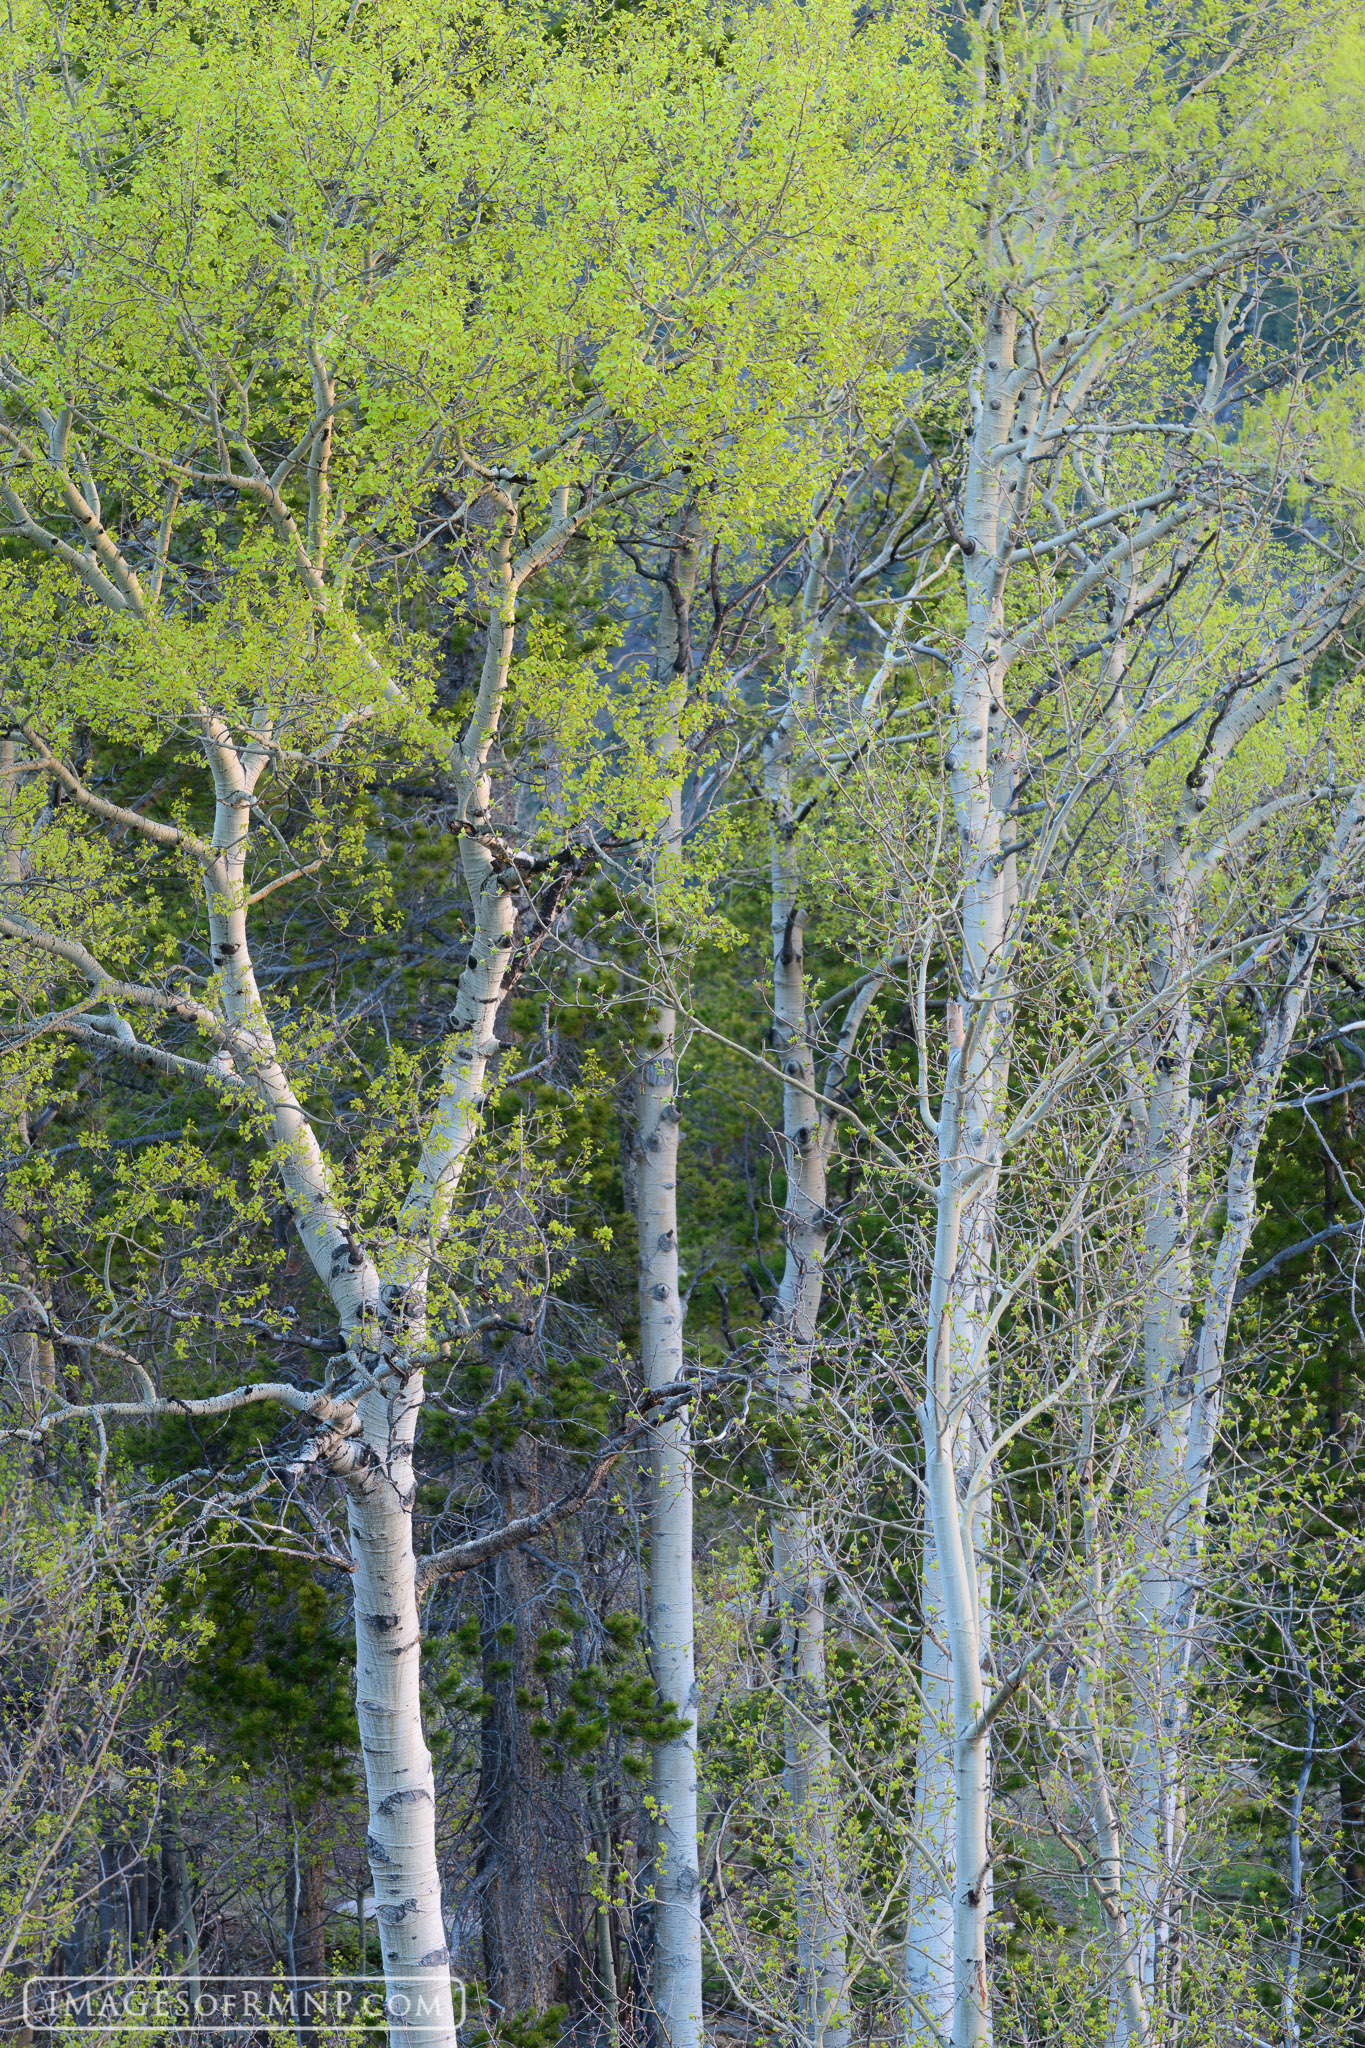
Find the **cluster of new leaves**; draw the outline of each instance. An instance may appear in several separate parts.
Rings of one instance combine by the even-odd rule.
[[[1351,806],[1365,766],[1353,626],[1361,606],[1355,26],[1319,5],[975,9],[940,43],[915,5],[566,6],[201,0],[67,13],[15,0],[0,125],[0,636],[5,1374],[41,1504],[14,1604],[41,1624],[16,1699],[16,1810],[61,1837],[43,1913],[69,1933],[107,1875],[73,1814],[110,1769],[80,1752],[51,1824],[32,1791],[65,1653],[127,1706],[126,1645],[177,1687],[176,1723],[261,1803],[342,1830],[362,1766],[388,1964],[420,1907],[432,1969],[472,1915],[503,2039],[545,2048],[564,2017],[545,1930],[566,1929],[609,2031],[676,2026],[640,1989],[671,1808],[634,1781],[692,1761],[693,1697],[664,1695],[642,1615],[666,1570],[703,1647],[698,1902],[708,1917],[707,1997],[770,2033],[843,2048],[850,2018],[928,2040],[905,1983],[957,1897],[954,2039],[979,2048],[989,1958],[1002,2030],[1027,2038],[1246,2038],[1280,1971],[1284,2033],[1339,2004],[1365,1881],[1360,1763],[1354,1267],[1352,1130],[1312,1121],[1355,1087],[1345,999],[1289,1011],[1297,959],[1359,993]],[[300,1850],[257,1888],[295,1901],[266,1936],[236,1836],[216,1865],[220,1954],[294,1943]],[[178,1629],[108,1579],[110,1525],[183,1550]],[[1313,1276],[1318,1292],[1245,1313],[1229,1244]],[[662,1550],[665,1430],[697,1483],[700,1522]],[[1340,1875],[1338,1928],[1311,1937],[1302,1847]],[[75,1620],[63,1636],[50,1501],[69,1501]],[[666,1425],[638,1373],[687,1318]],[[1257,1178],[1306,1237],[1250,1236]],[[1247,1168],[1283,1071],[1305,1100]],[[952,1526],[970,1554],[945,1624],[941,1557]],[[335,1587],[356,1584],[356,1650],[343,1645]],[[20,1858],[18,1925],[49,1879]],[[839,1988],[814,2018],[816,1952]],[[944,1345],[961,1382],[924,1384]]]

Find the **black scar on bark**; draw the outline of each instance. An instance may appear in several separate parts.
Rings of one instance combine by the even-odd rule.
[[[394,1791],[379,1802],[377,1810],[387,1816],[391,1814],[403,1805],[419,1803],[424,1800],[431,1802],[431,1793],[425,1787],[411,1787]]]
[[[377,1906],[376,1916],[387,1926],[399,1926],[409,1914],[418,1911],[418,1901],[414,1897],[397,1904]]]

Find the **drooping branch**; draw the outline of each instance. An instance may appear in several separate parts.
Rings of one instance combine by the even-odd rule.
[[[29,719],[20,722],[19,729],[40,753],[33,761],[25,764],[26,771],[50,774],[79,806],[109,823],[133,830],[160,846],[190,852],[202,863],[211,864],[214,858],[213,850],[207,843],[185,828],[152,819],[133,809],[113,803],[87,787],[81,778],[55,754]]]
[[[206,1006],[177,991],[155,989],[149,985],[127,982],[111,975],[81,942],[43,931],[26,920],[0,915],[0,933],[70,965],[87,980],[97,996],[111,1003],[123,1002],[132,1006],[152,1008],[191,1023],[224,1046],[250,1054],[253,1049],[249,1041],[229,1027]]]

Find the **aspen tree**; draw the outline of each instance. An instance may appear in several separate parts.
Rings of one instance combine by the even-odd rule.
[[[232,1391],[162,1395],[132,1352],[117,1351],[136,1398],[50,1403],[31,1434],[281,1407],[305,1440],[266,1469],[290,1485],[326,1473],[346,1499],[371,1866],[389,1986],[420,1979],[434,2048],[454,2034],[431,1770],[420,1705],[420,1599],[425,1590],[574,1513],[639,1433],[628,1428],[562,1500],[419,1560],[413,1542],[414,1452],[427,1368],[474,1326],[443,1265],[501,1047],[497,1022],[511,982],[590,859],[586,834],[547,859],[509,843],[496,788],[527,591],[575,543],[644,497],[668,511],[684,447],[691,473],[740,533],[795,484],[807,497],[828,458],[790,419],[839,366],[839,403],[890,416],[896,381],[885,360],[920,253],[899,223],[924,181],[912,115],[883,114],[903,35],[858,37],[847,8],[736,15],[724,55],[674,15],[541,38],[534,22],[413,11],[380,22],[339,4],[321,17],[227,5],[54,25],[39,8],[22,14],[8,53],[16,108],[3,147],[23,196],[3,256],[18,293],[1,363],[5,506],[27,581],[15,583],[16,649],[46,619],[73,657],[58,685],[21,656],[3,708],[30,765],[89,831],[199,888],[210,969],[191,993],[126,932],[107,892],[93,912],[41,887],[44,821],[28,820],[40,866],[9,887],[0,930],[45,975],[57,1006],[36,1030],[212,1094],[258,1124],[292,1223],[345,1344],[320,1388],[258,1378]],[[260,901],[325,869],[331,851],[318,834],[288,845],[272,797],[389,746],[437,763],[470,932],[436,1074],[414,1103],[415,1156],[387,1207],[344,1182],[310,1109],[297,1041],[261,982],[252,938]],[[480,620],[481,670],[456,727],[429,713],[424,660],[392,599],[392,564],[453,538],[452,582]],[[99,745],[168,746],[200,764],[202,824],[109,799],[86,771],[81,733]],[[697,154],[691,186],[649,128],[622,154],[619,112],[628,104]],[[700,2024],[696,1903],[678,1976],[688,2026]],[[813,88],[841,100],[842,118],[823,136],[804,121]],[[821,310],[792,350],[783,325],[792,306]],[[206,1058],[165,1046],[166,1031],[201,1035]],[[259,887],[260,862],[283,849],[285,864]],[[871,264],[841,262],[854,230]],[[648,1426],[660,1441],[674,1426],[660,1407]],[[842,179],[850,204],[825,212]]]
[[[992,1644],[989,1552],[992,1429],[988,1353],[1000,1275],[995,1219],[1013,1027],[1011,966],[1045,865],[1037,848],[1055,845],[1077,792],[1051,799],[1049,826],[1032,833],[1028,879],[1017,873],[1021,792],[1043,767],[1030,727],[1062,687],[1069,660],[1103,659],[1138,606],[1159,606],[1185,566],[1173,537],[1209,519],[1201,466],[1211,454],[1198,417],[1152,418],[1131,379],[1166,321],[1215,282],[1272,261],[1280,244],[1318,231],[1302,191],[1266,167],[1266,124],[1291,71],[1326,59],[1318,22],[1284,14],[1252,54],[1220,23],[1168,73],[1123,7],[1078,10],[1063,23],[985,8],[972,26],[963,76],[970,103],[966,143],[982,211],[971,338],[961,358],[967,418],[953,448],[961,490],[944,504],[944,523],[961,559],[963,625],[951,652],[947,755],[960,883],[953,919],[960,937],[944,1056],[934,1278],[926,1311],[925,1482],[929,1521],[925,1574],[924,1731],[919,1752],[916,1829],[926,1846],[915,1877],[906,1953],[908,2039],[950,2032],[955,2048],[979,2048],[991,2030],[986,1938],[992,1863],[988,1827]],[[1142,556],[1159,560],[1081,655],[1072,636],[1095,602]],[[1119,103],[1146,107],[1140,132],[1124,119],[1120,176],[1099,171]],[[1207,153],[1204,107],[1216,107],[1217,166]],[[952,1937],[950,1962],[942,1871],[951,1875]]]
[[[1147,2040],[1175,1997],[1173,1940],[1180,1909],[1186,1728],[1206,1513],[1225,1383],[1225,1353],[1232,1307],[1256,1215],[1256,1163],[1326,930],[1350,895],[1357,859],[1359,791],[1344,798],[1315,865],[1280,916],[1263,909],[1266,937],[1249,931],[1236,949],[1233,987],[1261,989],[1285,952],[1288,960],[1225,1116],[1224,1219],[1206,1282],[1197,1280],[1194,1159],[1209,1148],[1193,1068],[1210,1026],[1212,990],[1222,987],[1217,961],[1229,938],[1230,910],[1258,853],[1285,822],[1338,803],[1334,789],[1313,779],[1314,766],[1346,736],[1313,733],[1305,705],[1295,705],[1318,658],[1337,643],[1365,602],[1359,547],[1344,524],[1333,565],[1283,617],[1266,591],[1263,642],[1242,649],[1234,680],[1212,714],[1197,723],[1164,824],[1155,822],[1161,796],[1125,777],[1124,806],[1147,940],[1141,989],[1146,1019],[1131,1035],[1121,1025],[1127,1001],[1105,975],[1091,983],[1098,1014],[1113,1038],[1141,1160],[1144,1261],[1142,1296],[1143,1408],[1148,1461],[1143,1471],[1132,1655],[1138,1708],[1131,1810],[1107,1860],[1116,1905],[1117,1968],[1127,1992],[1116,2004],[1115,2039]],[[1227,304],[1216,334],[1204,397],[1226,374]],[[1117,715],[1129,718],[1121,675],[1112,663]],[[1289,706],[1291,747],[1265,729],[1284,727]],[[1202,1314],[1193,1339],[1189,1321],[1202,1292]],[[1323,411],[1340,410],[1341,395],[1327,394]]]
[[[814,1006],[807,990],[804,935],[810,912],[801,849],[803,823],[821,791],[830,799],[850,759],[877,742],[884,702],[905,655],[900,644],[902,622],[942,573],[933,559],[901,597],[878,666],[848,711],[820,702],[822,658],[831,636],[865,592],[876,588],[917,533],[922,489],[859,554],[860,534],[841,534],[841,560],[819,529],[808,548],[795,629],[762,742],[763,791],[768,813],[768,919],[772,966],[771,1060],[782,1078],[782,1268],[768,1325],[765,1373],[779,1428],[778,1450],[770,1462],[774,1596],[778,1620],[784,1719],[784,1781],[794,1848],[800,2017],[804,2039],[836,2048],[848,2038],[849,1951],[845,1924],[848,1910],[838,1839],[840,1802],[828,1707],[825,1644],[827,1554],[817,1529],[818,1509],[785,1468],[784,1434],[800,1435],[814,1394],[813,1364],[824,1289],[824,1265],[832,1226],[827,1180],[841,1137],[840,1103],[865,1025],[888,980],[890,960],[875,961],[841,993]],[[819,1039],[829,1042],[825,1071],[816,1073]]]
[[[649,1447],[649,1653],[656,1684],[680,1731],[655,1747],[652,1788],[653,2008],[664,2037],[675,2048],[693,2048],[702,2038],[701,1885],[698,1864],[697,1725],[699,1703],[695,1671],[693,1596],[693,1463],[685,1409],[654,1431]],[[656,1395],[684,1382],[683,1301],[680,1293],[678,1183],[680,1128],[677,1016],[667,994],[672,963],[661,935],[662,994],[647,1020],[648,1047],[637,1077],[635,1184],[638,1226],[641,1363],[646,1389]],[[687,503],[673,528],[664,566],[656,656],[657,676],[672,705],[660,746],[667,809],[652,852],[654,910],[664,928],[681,913],[683,743],[678,727],[692,671],[691,609],[696,587],[700,536],[695,503]]]

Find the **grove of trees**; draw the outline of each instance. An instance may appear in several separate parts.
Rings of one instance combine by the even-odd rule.
[[[434,2021],[389,2017],[391,2048],[988,2048],[1359,2048],[1365,2041],[1365,529],[1365,16],[1319,0],[11,0],[0,42],[0,2022],[23,2040],[23,1980],[256,1974],[422,1984]]]

